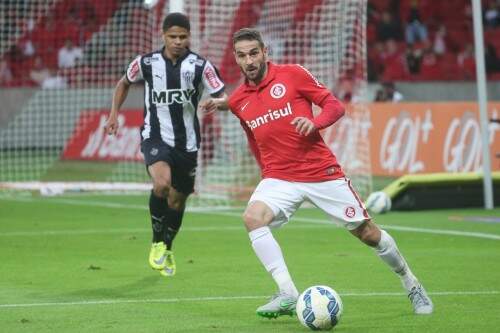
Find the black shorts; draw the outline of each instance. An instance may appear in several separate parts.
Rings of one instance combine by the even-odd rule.
[[[171,171],[171,177],[172,185],[175,190],[184,194],[188,195],[194,192],[194,187],[197,162],[197,152],[188,152],[177,149],[168,145],[162,141],[147,139],[141,143],[141,150],[144,156],[146,168],[151,165],[159,161],[163,161],[169,164]]]

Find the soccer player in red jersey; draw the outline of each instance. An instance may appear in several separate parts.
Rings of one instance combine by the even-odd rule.
[[[258,31],[245,28],[234,33],[233,42],[235,59],[246,79],[244,83],[230,95],[228,103],[230,110],[239,118],[248,138],[249,145],[262,171],[262,179],[250,199],[243,217],[255,253],[278,286],[279,292],[266,304],[258,308],[256,313],[264,317],[277,317],[281,315],[294,313],[298,292],[288,270],[281,250],[270,229],[287,223],[298,207],[305,201],[309,201],[329,215],[333,221],[339,222],[364,243],[373,248],[381,259],[399,276],[408,294],[416,314],[430,314],[433,310],[433,305],[425,290],[411,271],[392,237],[372,221],[349,179],[345,176],[334,155],[324,142],[318,130],[329,127],[344,115],[344,107],[310,72],[300,65],[278,65],[268,61],[267,50]],[[213,99],[204,105],[205,109],[213,110],[225,102],[221,99]],[[321,107],[322,111],[317,117],[313,116],[312,103]]]

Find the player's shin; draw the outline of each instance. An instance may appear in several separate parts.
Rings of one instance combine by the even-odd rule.
[[[154,191],[151,191],[149,202],[149,206],[151,218],[153,234],[153,243],[163,242],[164,229],[164,218],[166,214],[168,206],[167,207],[167,202],[166,198],[159,197],[155,195]]]
[[[167,208],[165,218],[165,228],[163,238],[167,248],[167,250],[171,250],[172,248],[173,241],[175,237],[179,231],[181,226],[184,212],[184,209],[180,211],[175,210],[171,208]]]
[[[279,288],[281,293],[296,297],[298,296],[298,292],[289,273],[280,247],[270,231],[269,227],[265,226],[256,229],[249,232],[249,236],[254,250],[257,256],[266,269],[272,276]]]
[[[392,270],[400,276],[402,283],[406,290],[410,291],[413,287],[417,285],[418,283],[417,279],[411,271],[406,261],[401,254],[394,240],[385,230],[381,230],[381,238],[379,244],[375,248],[378,255]]]

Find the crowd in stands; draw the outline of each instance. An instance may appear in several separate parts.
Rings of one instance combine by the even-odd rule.
[[[398,81],[475,80],[475,62],[471,0],[449,0],[445,1],[425,0],[368,0],[368,54],[369,80],[385,82]],[[498,57],[500,50],[500,0],[483,0],[483,19],[485,34],[485,53],[486,69],[489,79],[500,80],[500,61]]]
[[[3,41],[8,47],[0,56],[0,86],[40,86],[46,88],[63,88],[72,83],[73,77],[69,74],[73,71],[85,72],[83,63],[84,57],[83,46],[99,28],[102,23],[116,10],[115,1],[85,0],[74,1],[68,0],[60,0],[52,7],[40,1],[20,0],[5,0],[4,8],[8,8],[0,14],[0,26],[2,38],[9,37],[16,39]]]
[[[367,28],[368,50],[368,80],[374,82],[456,80],[472,80],[476,77],[471,0],[368,0],[368,21]],[[0,52],[0,86],[25,86],[62,87],[71,86],[85,81],[92,82],[93,72],[101,74],[102,69],[88,61],[89,54],[106,49],[119,54],[126,52],[118,46],[98,45],[100,38],[89,41],[107,20],[120,16],[119,5],[125,3],[120,0],[60,0],[51,8],[39,1],[21,0],[2,0],[9,9],[0,13],[0,35],[5,36],[14,36],[14,41],[8,41],[9,48]],[[485,32],[485,57],[488,79],[500,80],[500,0],[483,0],[483,20]],[[100,66],[117,66],[122,69],[123,64],[108,64],[106,54],[91,55],[99,58]],[[141,15],[132,12],[126,15]],[[123,26],[127,26],[125,16]]]

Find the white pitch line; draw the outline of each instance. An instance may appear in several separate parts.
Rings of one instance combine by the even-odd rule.
[[[405,226],[385,225],[380,225],[383,229],[409,232],[413,232],[435,234],[459,236],[495,240],[500,240],[500,235],[477,232],[469,232],[457,230],[430,229]],[[116,203],[107,203],[83,200],[63,199],[48,199],[42,201],[48,203],[64,204],[110,208],[142,210],[148,209],[145,205],[136,205]],[[206,214],[228,216],[241,218],[242,213],[235,213],[228,211],[200,210],[188,209],[187,211],[191,213],[202,213]],[[293,221],[305,222],[315,224],[321,224],[336,225],[328,219],[303,218],[294,216]],[[32,202],[38,202],[41,200],[36,200],[32,198],[18,197],[1,197],[0,199],[15,201]]]
[[[97,201],[85,200],[69,199],[55,198],[43,198],[37,199],[30,197],[20,197],[4,196],[0,196],[0,200],[12,201],[21,202],[38,202],[60,204],[64,204],[80,206],[87,206],[107,208],[127,209],[140,210],[144,211],[148,210],[147,204],[141,205],[128,204],[118,203]],[[209,212],[226,211],[233,209],[239,209],[243,210],[243,208],[229,208],[225,207],[221,208],[214,207],[206,208],[189,207],[185,210],[192,213],[203,212],[211,213]]]
[[[62,302],[25,303],[0,304],[0,308],[15,308],[38,307],[63,306],[97,305],[133,304],[144,303],[168,303],[191,302],[222,301],[261,299],[267,298],[270,296],[234,296],[230,297],[220,296],[216,296],[212,297],[196,297],[176,298],[154,299],[140,299],[96,300],[84,301]],[[500,291],[494,290],[488,291],[451,291],[429,292],[430,295],[437,296],[467,296],[490,295],[500,295]],[[406,296],[406,294],[401,292],[383,292],[365,293],[348,292],[339,294],[344,297],[385,297]]]
[[[74,230],[54,230],[32,231],[22,231],[0,232],[0,237],[33,236],[49,236],[72,235],[106,234],[116,234],[139,233],[151,233],[151,228],[123,228],[119,229],[96,229]],[[223,226],[217,227],[182,227],[183,232],[201,232],[224,231],[238,231],[245,232],[244,226]],[[295,229],[315,229],[327,227],[323,225],[291,225],[290,228]]]

